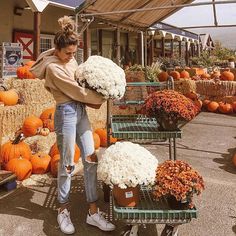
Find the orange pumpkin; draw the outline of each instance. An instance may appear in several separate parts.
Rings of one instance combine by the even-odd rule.
[[[52,108],[48,108],[44,110],[43,110],[40,116],[40,119],[43,121],[49,119],[54,119],[55,109],[54,107],[50,107]]]
[[[46,109],[41,113],[40,118],[43,122],[43,127],[46,128],[48,128],[52,133],[54,130],[54,120],[55,108],[54,107]]]
[[[18,103],[19,98],[18,93],[13,89],[9,89],[11,90],[4,91],[0,91],[0,101],[4,103],[4,105],[10,106],[15,105]]]
[[[228,70],[229,71],[224,71],[222,72],[220,78],[222,79],[220,80],[233,81],[234,79],[234,74]]]
[[[11,171],[17,176],[17,180],[21,181],[22,180],[26,179],[31,176],[32,170],[32,165],[30,161],[24,158],[20,157],[16,158],[14,158],[9,161],[6,166],[6,170]]]
[[[203,79],[207,79],[207,80],[211,78],[211,75],[207,73],[205,73],[201,75],[202,80]]]
[[[207,109],[208,111],[212,112],[216,112],[218,110],[219,104],[218,102],[212,101],[209,103],[208,102]]]
[[[219,105],[219,109],[218,107],[219,112],[225,114],[232,113],[233,112],[233,108],[231,104],[229,103],[224,102],[220,102]]]
[[[99,128],[94,131],[94,132],[98,134],[100,138],[100,142],[101,142],[100,146],[105,147],[107,147],[107,130],[105,129]],[[110,142],[111,144],[116,142],[117,140],[117,138],[113,138],[111,134],[110,136]]]
[[[235,153],[232,159],[234,165],[236,168],[236,155]]]
[[[97,133],[93,132],[94,146],[95,149],[98,149],[99,148],[101,143],[99,135]]]
[[[20,79],[35,79],[35,77],[33,73],[31,72],[30,71],[30,66],[26,65],[23,66],[19,67],[18,66],[16,73],[17,71],[17,77]]]
[[[233,109],[233,113],[234,111],[236,114],[236,101],[233,101],[235,102],[231,102],[233,103],[231,104]]]
[[[184,94],[186,97],[191,99],[192,100],[196,100],[198,98],[198,94],[194,91],[190,91],[189,93]]]
[[[51,159],[50,165],[50,169],[52,176],[56,178],[57,176],[58,171],[58,167],[60,159],[60,155],[58,154],[54,155]]]
[[[208,105],[211,101],[208,99],[204,99],[203,102],[202,106],[205,108],[207,108]]]
[[[174,80],[179,80],[180,78],[180,73],[177,71],[172,71],[168,74],[170,74],[170,76],[172,76]]]
[[[21,140],[20,139],[18,135],[13,141],[9,141],[3,144],[1,148],[1,151],[0,162],[2,162],[3,169],[5,166],[11,159],[21,157],[29,160],[31,157],[31,150],[28,144]]]
[[[22,131],[26,137],[28,137],[36,135],[40,130],[43,126],[43,123],[41,119],[33,115],[28,117],[24,120],[24,122],[22,127]]]
[[[160,82],[167,81],[168,77],[169,76],[167,72],[163,71],[159,73],[158,76],[157,76]]]
[[[49,155],[41,152],[40,152],[33,155],[32,156],[30,160],[32,165],[32,173],[35,174],[43,174],[49,171],[51,158]]]
[[[31,60],[27,62],[26,61],[25,65],[31,67],[35,64],[35,61]]]
[[[188,78],[186,79],[190,78],[190,75],[188,71],[184,70],[180,72],[180,78]]]
[[[59,154],[59,149],[58,151],[57,143],[54,143],[51,148],[49,154],[52,158],[53,157],[58,154]],[[76,144],[75,147],[75,151],[74,158],[74,162],[77,163],[80,157],[80,150],[78,146]]]

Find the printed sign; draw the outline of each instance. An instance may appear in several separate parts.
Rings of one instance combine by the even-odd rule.
[[[23,54],[23,49],[21,44],[19,43],[13,43],[3,42],[1,46],[1,74],[2,78],[11,77],[16,77],[16,73],[17,67],[21,66]]]

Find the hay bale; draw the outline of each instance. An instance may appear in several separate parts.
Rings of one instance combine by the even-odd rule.
[[[194,80],[186,79],[182,79],[174,81],[174,90],[183,94],[186,94],[192,91],[196,92],[196,84]]]
[[[212,96],[217,96],[215,97],[222,96],[235,96],[236,94],[236,81],[225,81],[215,80],[198,80],[200,81],[196,81],[196,85],[197,93],[201,94],[199,95]]]

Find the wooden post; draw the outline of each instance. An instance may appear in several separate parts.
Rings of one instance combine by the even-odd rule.
[[[40,53],[40,34],[41,18],[41,13],[39,12],[34,12],[34,58],[32,59],[36,60],[38,57]]]
[[[83,55],[84,61],[86,61],[90,55],[91,48],[90,43],[91,45],[90,40],[90,30],[88,28],[84,31],[83,36],[84,47],[83,50]]]
[[[103,32],[102,29],[98,29],[97,32],[97,40],[98,38],[97,43],[97,47],[98,55],[102,56],[103,52],[102,51],[102,36]]]
[[[164,57],[165,57],[165,38],[163,35],[161,42],[162,42],[161,45],[161,56]]]
[[[150,39],[149,48],[148,52],[149,50],[148,57],[148,65],[152,65],[153,61],[154,53],[154,38],[153,40],[154,36],[152,35],[150,35]]]
[[[180,39],[179,44],[179,56],[181,59],[182,55],[182,41]]]
[[[117,65],[120,65],[120,29],[117,27],[114,33],[114,42],[115,48],[114,46],[115,54],[115,61]]]
[[[174,51],[174,41],[172,38],[170,41],[170,45],[171,57],[173,57]]]

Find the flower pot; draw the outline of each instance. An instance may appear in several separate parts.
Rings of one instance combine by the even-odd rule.
[[[168,204],[169,207],[174,210],[185,210],[190,209],[189,205],[189,201],[186,200],[185,202],[178,201],[174,196],[170,195],[171,196],[166,196],[166,200]]]
[[[167,115],[166,116],[162,115],[164,116],[158,117],[160,116],[156,117],[156,119],[159,125],[159,128],[157,128],[161,131],[174,131],[178,129],[178,120],[172,119]]]
[[[133,187],[128,187],[125,189],[121,189],[118,185],[114,185],[113,190],[113,195],[115,200],[117,204],[118,205],[122,207],[135,207],[139,202],[139,186]]]

